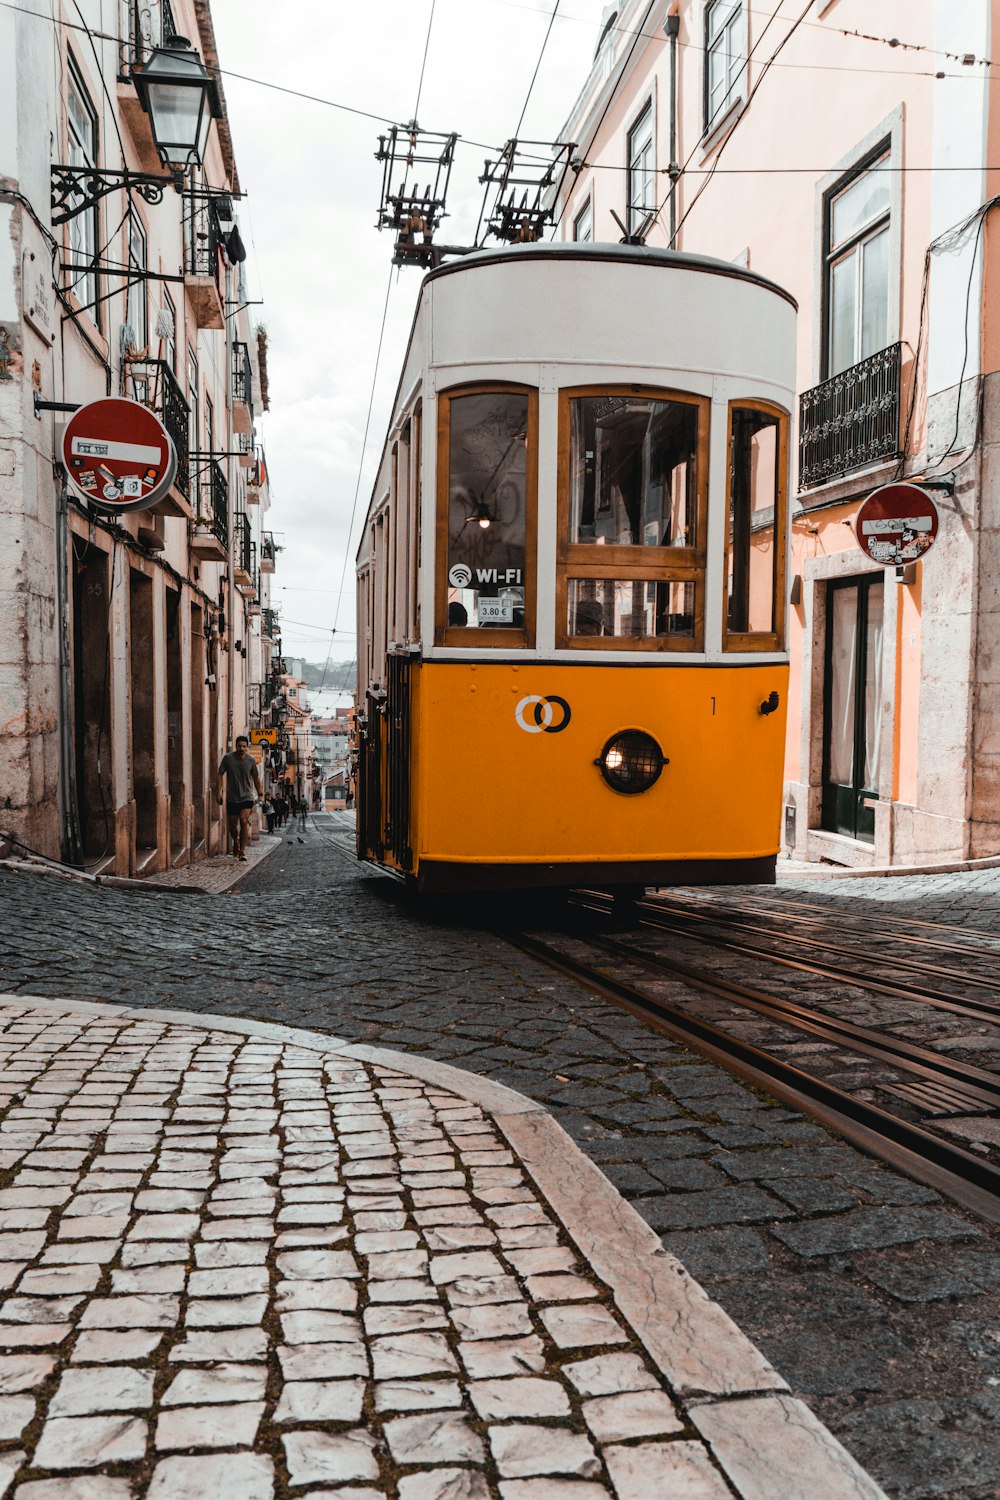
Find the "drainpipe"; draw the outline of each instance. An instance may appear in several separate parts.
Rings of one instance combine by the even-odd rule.
[[[74,735],[74,696],[73,692],[69,558],[68,496],[65,478],[61,475],[56,498],[56,523],[55,532],[59,662],[59,745],[61,768],[62,857],[67,863],[82,866],[83,858],[79,818]]]
[[[669,219],[670,231],[669,248],[674,248],[677,227],[676,198],[676,184],[679,173],[677,161],[677,54],[680,17],[677,11],[667,16],[664,29],[670,40],[670,96],[669,100],[670,132],[668,173],[671,181],[669,200]]]

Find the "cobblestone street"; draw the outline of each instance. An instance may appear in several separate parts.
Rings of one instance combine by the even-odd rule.
[[[287,835],[229,894],[92,887],[50,876],[0,872],[0,991],[276,1023],[439,1060],[509,1087],[545,1106],[851,1453],[898,1500],[993,1500],[999,1486],[1000,1345],[989,1331],[1000,1325],[997,1229],[831,1137],[479,928],[451,925],[412,908],[392,882],[361,871],[329,838],[333,819],[317,819],[306,833]],[[857,911],[861,902],[919,902],[921,915],[997,929],[998,872],[907,880],[809,882],[808,897]],[[567,1468],[561,1486],[500,1467],[504,1499],[587,1495],[587,1486],[620,1485],[609,1459],[598,1476]],[[349,1183],[331,1181],[326,1223],[334,1200],[351,1233],[417,1234],[390,1252],[419,1257],[445,1249],[424,1232],[442,1228],[428,1220],[382,1229],[351,1224],[359,1193]],[[221,1181],[152,1182],[181,1168],[143,1158],[126,1193],[209,1194],[220,1206],[235,1194]],[[513,1263],[502,1274],[584,1279],[587,1300],[608,1304],[586,1261],[529,1271]],[[474,1205],[484,1250],[451,1245],[453,1254],[506,1254],[490,1204]],[[553,1377],[573,1413],[573,1439],[615,1445],[578,1418],[580,1401],[603,1398]],[[306,1169],[276,1161],[261,1194],[270,1203],[276,1185],[322,1192],[320,1186],[274,1175]],[[268,1407],[281,1479],[290,1453],[282,1420]],[[214,1143],[204,1115],[170,1120],[170,1127]],[[468,1430],[487,1443],[477,1423],[494,1419],[467,1394],[463,1398]],[[254,1068],[277,1068],[274,1046],[247,1043]],[[111,1169],[94,1159],[87,1191],[105,1195]],[[433,1295],[448,1322],[447,1347],[462,1343],[450,1300]],[[289,1305],[292,1312],[354,1317],[355,1308]],[[226,1050],[226,1065],[236,1067],[234,1044],[213,1033],[205,1048]],[[156,1365],[152,1352],[113,1358],[138,1370]],[[368,1073],[365,1089],[418,1088]],[[533,1336],[547,1340],[545,1306],[531,1310]],[[400,1500],[451,1491],[400,1486]],[[149,1450],[158,1463],[179,1463],[167,1445]],[[323,1081],[334,1091],[356,1082],[335,1072]],[[195,1207],[157,1202],[156,1212],[186,1214]],[[248,1422],[263,1398],[247,1385]],[[296,1339],[268,1323],[268,1336],[292,1346]],[[222,1269],[195,1255],[191,1274]],[[463,1380],[504,1377],[462,1367]],[[316,1086],[316,1057],[298,1063]],[[542,1381],[543,1371],[524,1368],[517,1380]],[[138,1296],[125,1282],[100,1292]],[[558,1416],[535,1413],[524,1419],[558,1425]],[[435,1322],[406,1330],[407,1336],[446,1327]],[[82,1157],[50,1170],[78,1173]],[[237,1299],[264,1297],[264,1290],[233,1291]],[[260,1328],[263,1313],[231,1327]],[[225,1362],[253,1365],[257,1357],[225,1356]],[[358,1212],[400,1214],[398,1204]],[[302,1201],[283,1195],[279,1215]],[[452,1367],[420,1378],[446,1381]]]

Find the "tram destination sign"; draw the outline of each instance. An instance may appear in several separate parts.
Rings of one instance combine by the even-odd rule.
[[[925,555],[935,541],[939,527],[939,517],[936,505],[926,490],[913,483],[895,483],[876,489],[862,504],[855,520],[855,530],[859,547],[872,561],[887,567],[900,567]]]
[[[157,415],[139,402],[125,398],[111,397],[89,403],[76,410],[65,428],[62,443],[62,457],[70,487],[81,498],[104,512],[123,513],[148,509],[166,494],[176,474],[177,460],[173,442]]]

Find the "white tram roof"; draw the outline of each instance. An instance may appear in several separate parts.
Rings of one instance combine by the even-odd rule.
[[[566,372],[558,384],[629,383],[683,385],[685,375],[699,376],[702,385],[721,375],[758,383],[792,403],[795,372],[794,328],[797,302],[783,287],[744,267],[711,257],[648,247],[596,242],[548,242],[478,251],[431,270],[423,279],[368,514],[369,518],[384,498],[387,454],[404,405],[416,397],[428,370],[434,369],[438,387],[489,378],[536,384],[541,364]],[[652,271],[673,273],[657,283],[670,294],[650,295]],[[365,552],[366,527],[362,532],[359,557]]]

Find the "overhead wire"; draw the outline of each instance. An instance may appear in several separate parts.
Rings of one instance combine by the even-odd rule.
[[[344,559],[338,590],[338,601],[334,619],[333,634],[337,631],[347,569],[350,553],[350,547],[364,467],[367,444],[378,377],[390,296],[393,282],[392,272],[394,268],[390,265],[373,373],[356,483],[345,546]]]
[[[436,0],[431,0],[427,30],[415,105],[412,119],[415,124],[419,117],[419,108],[434,19]]]
[[[515,138],[519,137],[520,133],[553,27],[553,25],[560,8],[561,0],[555,0],[532,76],[514,135]]]

